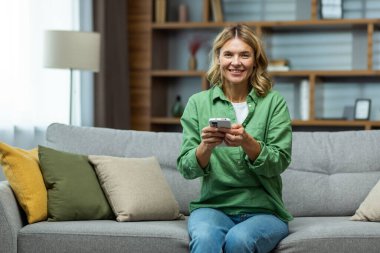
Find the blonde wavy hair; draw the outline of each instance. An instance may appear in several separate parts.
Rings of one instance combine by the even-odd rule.
[[[218,85],[223,85],[223,79],[220,68],[219,63],[220,50],[226,42],[236,37],[238,38],[247,44],[253,49],[254,57],[254,66],[253,71],[250,77],[250,83],[258,95],[263,97],[267,95],[272,88],[272,81],[268,72],[267,73],[268,60],[266,54],[259,38],[255,34],[251,28],[246,25],[242,24],[237,24],[237,25],[226,27],[223,31],[218,34],[213,43],[212,51],[210,52],[211,60],[211,64],[209,69],[207,73],[207,78],[211,84]]]

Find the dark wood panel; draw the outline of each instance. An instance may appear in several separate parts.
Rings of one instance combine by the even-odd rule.
[[[152,6],[153,2],[150,0],[140,0],[138,1],[128,1],[128,54],[130,78],[131,114],[131,128],[135,130],[150,130],[151,103],[150,78],[150,70],[152,58],[151,53],[151,28]]]

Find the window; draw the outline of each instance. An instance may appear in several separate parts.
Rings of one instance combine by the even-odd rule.
[[[1,71],[0,80],[0,140],[9,140],[10,144],[15,137],[10,135],[16,133],[15,128],[22,129],[39,127],[43,128],[53,122],[67,123],[69,119],[69,70],[49,69],[43,67],[43,51],[44,31],[49,29],[66,30],[78,30],[79,17],[79,0],[32,0],[0,1],[0,28],[2,35],[0,42],[0,67]]]

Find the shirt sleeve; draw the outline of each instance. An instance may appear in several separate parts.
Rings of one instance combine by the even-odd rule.
[[[201,141],[199,126],[198,121],[197,115],[196,104],[192,96],[188,102],[181,118],[181,123],[183,130],[183,136],[181,148],[179,157],[177,159],[177,168],[184,178],[189,179],[193,179],[207,175],[209,173],[210,165],[207,165],[207,167],[202,169],[198,162],[197,158],[195,153],[197,148]]]
[[[261,152],[254,162],[249,159],[248,155],[245,155],[245,159],[250,169],[254,170],[256,174],[267,177],[274,177],[280,175],[289,165],[291,161],[292,133],[291,121],[288,109],[285,101],[282,96],[276,101],[272,101],[277,103],[267,125],[267,136],[264,141],[258,141],[261,147]]]

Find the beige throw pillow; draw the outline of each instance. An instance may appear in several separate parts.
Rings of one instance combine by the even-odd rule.
[[[380,221],[380,180],[379,180],[369,193],[366,198],[361,204],[354,215],[350,218],[350,220],[359,221]]]
[[[105,156],[98,156],[90,155],[89,160],[94,166],[101,185],[118,221],[164,220],[183,219],[183,215],[179,213],[179,206],[161,170],[159,163],[155,157],[141,158],[125,158]]]

